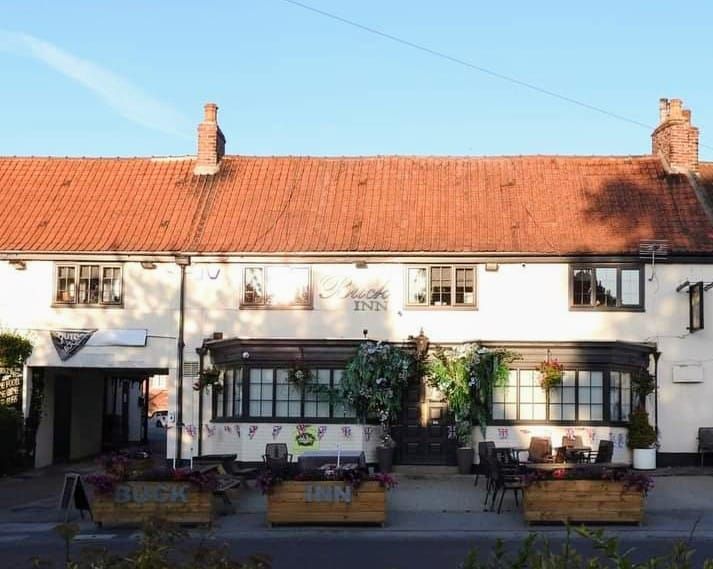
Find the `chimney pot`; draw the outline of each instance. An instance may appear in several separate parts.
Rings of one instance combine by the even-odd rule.
[[[204,106],[204,122],[212,122],[217,123],[217,114],[218,106],[214,103],[206,103]]]

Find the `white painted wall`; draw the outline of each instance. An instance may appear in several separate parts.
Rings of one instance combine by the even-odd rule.
[[[185,361],[197,360],[196,348],[216,330],[226,337],[361,338],[365,328],[372,339],[403,340],[423,329],[433,342],[476,340],[499,341],[535,340],[548,341],[616,340],[657,343],[662,354],[659,369],[659,420],[662,452],[694,452],[697,427],[713,425],[713,342],[713,298],[706,292],[706,330],[689,335],[687,294],[674,292],[682,280],[713,282],[713,265],[657,264],[655,276],[646,266],[646,312],[570,312],[567,264],[501,263],[498,272],[488,272],[478,265],[477,286],[477,311],[417,310],[404,308],[404,264],[371,263],[363,270],[350,263],[313,264],[314,310],[240,310],[243,265],[236,263],[204,263],[194,258],[186,274]],[[25,271],[19,271],[0,261],[0,326],[28,333],[37,347],[28,365],[66,367],[168,367],[169,412],[176,412],[176,341],[178,321],[179,268],[171,263],[158,264],[156,270],[144,270],[138,262],[124,263],[124,307],[119,309],[85,309],[53,308],[54,262],[29,260]],[[58,359],[47,330],[64,328],[146,328],[150,337],[146,348],[86,347],[65,363]],[[346,278],[363,287],[387,286],[390,296],[387,310],[379,312],[355,311],[353,300],[322,297],[324,278]],[[673,366],[680,363],[701,365],[703,382],[683,385],[673,382]],[[184,378],[184,423],[198,425],[197,395],[192,389],[193,378]],[[168,429],[168,456],[174,456],[175,429]],[[184,432],[182,443],[184,455],[191,451],[192,438]],[[204,423],[211,418],[207,396]],[[203,452],[213,452],[208,440]]]

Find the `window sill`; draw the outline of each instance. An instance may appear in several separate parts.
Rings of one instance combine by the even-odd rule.
[[[245,310],[313,310],[313,305],[294,305],[286,306],[266,305],[244,304],[240,304],[238,309]]]
[[[477,305],[452,306],[450,305],[404,305],[404,310],[411,311],[477,311],[478,309]]]
[[[124,307],[123,303],[119,304],[89,304],[67,303],[62,303],[54,302],[51,304],[51,308],[74,309],[123,309]]]
[[[641,306],[637,307],[604,307],[584,306],[580,306],[570,305],[569,310],[575,312],[641,312],[645,312],[645,308]]]
[[[289,417],[250,417],[238,416],[236,417],[218,417],[211,419],[211,423],[258,423],[262,424],[267,423],[302,424],[318,425],[316,424],[343,424],[358,425],[359,421],[355,418],[335,418]]]

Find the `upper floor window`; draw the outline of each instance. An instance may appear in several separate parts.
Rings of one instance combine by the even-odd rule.
[[[610,266],[576,265],[571,268],[570,275],[570,291],[571,307],[575,309],[610,310],[643,310],[644,304],[643,294],[644,290],[643,273],[641,267],[629,266]]]
[[[249,307],[302,308],[312,308],[312,297],[310,271],[310,266],[269,265],[265,266],[248,266],[244,268],[243,291],[241,306]]]
[[[120,305],[122,301],[122,270],[120,266],[95,264],[61,264],[56,266],[56,279],[55,300],[56,304],[73,305]]]
[[[406,305],[410,307],[427,306],[438,307],[467,307],[474,308],[476,304],[476,270],[474,266],[447,265],[435,265],[431,266],[407,266],[406,280],[407,284]]]

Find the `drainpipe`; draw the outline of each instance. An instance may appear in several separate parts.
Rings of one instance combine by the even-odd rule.
[[[186,256],[175,256],[175,263],[180,267],[179,317],[177,343],[177,400],[178,404],[176,416],[176,452],[175,454],[177,462],[181,460],[183,424],[183,380],[184,376],[183,369],[184,350],[185,346],[184,339],[184,320],[185,298],[185,272],[186,266],[190,265],[190,257]]]
[[[203,409],[203,387],[198,392],[199,401],[198,414],[199,429],[198,430],[198,456],[202,455]],[[207,349],[203,346],[196,349],[199,356],[199,376],[200,378],[204,370],[204,360]]]
[[[658,362],[662,352],[656,351],[653,353],[654,361],[654,378],[655,382],[654,401],[655,424],[654,427],[658,438]]]

